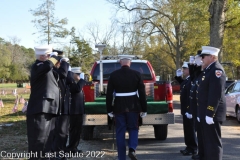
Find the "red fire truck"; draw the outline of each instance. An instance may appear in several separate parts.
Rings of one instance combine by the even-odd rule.
[[[146,91],[147,99],[147,116],[143,118],[140,118],[139,125],[153,125],[155,138],[159,140],[164,140],[167,138],[168,130],[168,124],[173,124],[175,120],[174,119],[173,107],[172,92],[172,87],[170,82],[166,81],[156,81],[156,78],[154,70],[148,60],[143,60],[138,56],[129,55],[132,59],[130,68],[140,72],[144,81]],[[120,64],[118,60],[120,55],[118,56],[107,56],[103,57],[100,65],[100,61],[96,61],[93,66],[91,72],[92,82],[88,82],[84,87],[85,99],[85,110],[83,126],[82,138],[85,140],[89,140],[93,139],[93,135],[94,127],[102,125],[110,128],[112,121],[107,114],[105,98],[106,93],[107,89],[107,84],[109,75],[114,71],[121,68]],[[101,79],[100,75],[102,75],[102,81]],[[99,73],[102,72],[102,74]]]

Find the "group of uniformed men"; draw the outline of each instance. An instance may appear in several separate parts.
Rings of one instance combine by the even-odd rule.
[[[84,77],[84,73],[81,74],[80,67],[75,67],[71,68],[69,64],[69,59],[63,56],[63,52],[58,50],[53,50],[51,46],[47,45],[35,47],[35,52],[36,60],[31,69],[30,81],[31,85],[31,92],[26,115],[28,144],[28,148],[30,155],[30,159],[66,159],[65,155],[70,155],[64,153],[71,153],[82,152],[76,148],[79,143],[83,119],[84,101],[84,94],[82,90],[85,83]],[[67,140],[69,137],[69,142],[67,147]]]
[[[57,159],[66,159],[58,156],[60,151],[73,153],[80,152],[77,147],[80,140],[81,126],[83,121],[84,99],[84,94],[82,90],[85,83],[84,77],[84,73],[80,73],[80,68],[75,68],[71,69],[68,58],[61,57],[62,51],[53,50],[49,45],[43,46],[35,47],[36,60],[31,69],[31,76],[30,80],[31,86],[31,92],[27,112],[27,131],[29,152],[34,154],[29,159],[47,159],[52,158]],[[226,76],[223,68],[218,61],[219,48],[207,46],[203,46],[201,51],[198,51],[196,56],[190,56],[189,62],[184,62],[182,69],[177,70],[176,80],[181,84],[180,102],[181,100],[181,113],[183,116],[183,121],[184,137],[186,148],[179,151],[184,155],[192,155],[192,159],[209,160],[221,160],[223,152],[221,138],[221,123],[225,120],[226,110],[226,104],[224,95]],[[126,159],[125,133],[127,129],[129,133],[129,151],[128,156],[133,160],[137,159],[135,152],[138,142],[138,121],[139,113],[142,118],[147,115],[147,107],[145,89],[143,81],[140,73],[130,69],[131,59],[124,57],[120,61],[122,67],[110,75],[108,84],[106,100],[108,115],[115,118],[118,154],[118,158],[122,160]],[[68,134],[69,132],[69,145],[66,147]],[[115,100],[114,109],[112,102],[115,95]],[[51,157],[51,152],[56,154]],[[185,80],[181,78],[183,73]],[[194,132],[197,131],[197,136]]]
[[[209,160],[222,160],[223,150],[221,136],[221,126],[222,122],[226,119],[226,102],[224,93],[225,89],[226,76],[223,68],[218,61],[218,55],[220,50],[217,48],[209,46],[202,46],[202,50],[198,51],[196,57],[190,55],[189,62],[184,62],[182,69],[177,69],[175,78],[180,84],[180,90],[181,113],[183,116],[183,123],[184,137],[186,148],[179,151],[184,155],[192,155],[192,159]],[[182,80],[182,74],[186,78]]]

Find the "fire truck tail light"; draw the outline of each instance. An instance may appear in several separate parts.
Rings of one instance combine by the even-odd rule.
[[[169,112],[173,112],[173,103],[168,103],[168,110]]]
[[[86,84],[83,88],[84,93],[85,97],[85,102],[94,102],[95,98],[94,93],[94,84],[90,83],[92,84]]]

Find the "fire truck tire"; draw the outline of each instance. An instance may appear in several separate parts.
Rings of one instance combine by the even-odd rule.
[[[85,140],[92,140],[93,138],[93,136],[94,126],[83,126],[82,129],[82,139]]]
[[[160,140],[166,140],[168,132],[168,125],[166,124],[162,125],[153,125],[154,129],[154,131],[155,139]]]

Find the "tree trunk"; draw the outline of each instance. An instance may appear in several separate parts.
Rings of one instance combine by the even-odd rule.
[[[219,61],[221,61],[223,55],[222,50],[223,41],[224,31],[225,12],[226,8],[226,4],[227,0],[212,0],[212,1],[209,7],[210,16],[209,20],[210,24],[210,46],[215,47],[220,49],[219,57]]]
[[[181,63],[182,59],[181,52],[181,46],[182,48],[181,43],[181,38],[180,29],[180,25],[176,25],[175,27],[176,37],[176,49],[175,47],[176,51],[176,69],[182,68],[181,67]]]

